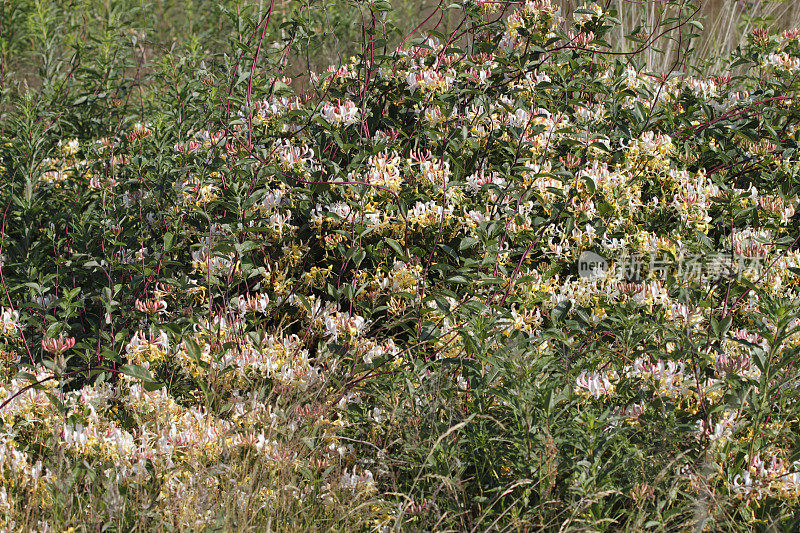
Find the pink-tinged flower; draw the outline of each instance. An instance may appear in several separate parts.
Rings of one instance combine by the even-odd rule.
[[[130,142],[143,138],[150,136],[152,133],[149,128],[148,124],[135,123],[131,131],[126,135],[127,140]]]
[[[109,190],[117,185],[117,181],[113,178],[109,178],[102,180],[96,177],[92,177],[89,182],[90,188],[97,190],[105,189]]]
[[[211,148],[224,145],[223,140],[225,137],[225,132],[215,132],[213,133],[207,130],[202,130],[194,134],[194,138],[200,143],[202,148],[209,151]]]
[[[75,338],[70,337],[66,337],[62,334],[57,338],[47,338],[43,339],[41,345],[43,350],[58,355],[64,353],[75,345]]]
[[[715,366],[716,370],[722,374],[741,374],[750,370],[752,365],[752,360],[749,354],[744,353],[738,354],[720,353],[716,359]]]
[[[261,313],[265,312],[270,300],[267,294],[257,294],[253,295],[239,295],[237,302],[237,306],[242,314],[249,313]]]
[[[283,141],[276,141],[275,146],[277,158],[283,168],[289,170],[297,166],[309,166],[313,163],[314,151],[305,145],[297,146],[292,145],[288,139]]]
[[[136,332],[127,346],[126,350],[128,354],[133,354],[148,350],[151,346],[160,351],[166,353],[169,349],[169,340],[165,332],[160,332],[157,334],[149,331],[147,332]]]
[[[614,386],[609,378],[614,374],[607,372],[591,372],[584,370],[576,380],[576,385],[579,393],[587,394],[597,398],[604,395],[614,392]]]
[[[194,153],[198,151],[202,148],[202,144],[197,141],[191,140],[187,143],[181,142],[175,143],[174,148],[175,152],[182,153]]]
[[[381,142],[390,142],[398,139],[400,135],[400,132],[394,129],[390,129],[389,131],[377,130],[374,135],[374,140]]]
[[[631,419],[636,419],[640,417],[645,411],[645,407],[641,404],[634,403],[629,405],[620,407],[619,412],[620,416]]]
[[[0,335],[7,336],[11,336],[19,327],[19,312],[10,309],[0,308]]]
[[[760,499],[761,493],[761,489],[760,491],[758,480],[754,479],[749,471],[745,471],[741,474],[736,475],[733,481],[733,487],[735,492],[748,496],[752,493],[756,492]]]
[[[143,300],[137,299],[135,302],[135,308],[141,312],[150,315],[158,313],[164,313],[167,309],[167,303],[161,299],[148,299]]]
[[[786,30],[780,35],[779,42],[783,43],[794,40],[798,40],[800,37],[800,30],[796,29],[792,29]]]
[[[570,40],[580,46],[585,46],[594,40],[594,33],[590,31],[591,32],[579,32],[569,31],[568,36]]]
[[[240,152],[252,152],[253,148],[253,144],[234,140],[230,140],[226,142],[225,147],[226,152],[231,155],[234,155]]]
[[[768,55],[764,60],[764,66],[769,67],[773,67],[779,70],[785,70],[791,72],[797,72],[800,68],[800,58],[790,56],[787,52],[781,52],[779,53],[773,53]]]
[[[761,347],[766,349],[767,345],[763,337],[762,337],[756,332],[749,332],[747,329],[742,328],[732,331],[731,335],[734,339],[738,339],[746,342],[750,344],[761,346]]]
[[[323,105],[320,115],[329,123],[334,124],[349,125],[355,123],[358,119],[359,111],[354,102],[347,100],[348,101],[335,103],[327,102]]]
[[[451,86],[453,78],[450,74],[443,74],[436,70],[432,69],[428,69],[416,72],[410,72],[406,78],[406,82],[413,93],[419,88],[424,91],[431,91],[447,89]]]
[[[434,37],[428,37],[425,41],[424,46],[411,46],[407,52],[409,58],[418,59],[427,57],[434,53],[435,50],[439,48],[440,45],[439,40]]]

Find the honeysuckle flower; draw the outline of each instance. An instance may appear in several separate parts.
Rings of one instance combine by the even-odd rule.
[[[64,440],[67,445],[72,445],[77,447],[81,447],[87,444],[89,437],[86,427],[81,423],[75,423],[75,424],[64,425],[63,432]]]
[[[614,386],[609,379],[614,375],[607,372],[591,372],[584,370],[576,380],[576,384],[579,393],[586,393],[595,398],[599,398],[614,391]]]
[[[202,147],[202,143],[194,140],[190,140],[187,142],[178,142],[174,145],[173,150],[178,153],[187,154],[198,152]]]
[[[263,294],[244,295],[240,295],[237,300],[236,304],[242,314],[249,313],[264,313],[266,310],[270,300],[267,294]]]
[[[741,474],[737,474],[734,478],[733,483],[733,487],[735,491],[746,496],[748,496],[753,493],[757,493],[759,498],[761,497],[761,492],[756,481],[750,473],[749,471],[745,471]]]
[[[573,13],[573,20],[577,26],[582,26],[591,21],[592,19],[600,17],[603,15],[603,8],[596,3],[593,3],[589,6],[584,5],[581,9],[586,11],[590,11],[593,13]]]
[[[327,102],[323,105],[320,114],[326,121],[332,124],[345,126],[353,124],[357,122],[359,118],[359,110],[353,101],[347,100],[346,101],[337,103]]]
[[[19,313],[18,311],[0,307],[0,334],[7,337],[12,336],[19,328]]]
[[[286,196],[284,192],[280,190],[270,190],[263,198],[259,204],[259,208],[262,213],[269,213],[280,207],[284,203]]]
[[[568,34],[569,39],[574,43],[579,46],[586,46],[594,40],[594,33],[590,31],[588,32],[578,31],[580,32],[569,31]]]
[[[735,354],[721,353],[716,356],[715,366],[716,370],[722,374],[733,374],[738,375],[750,371],[753,364],[751,356],[745,353]]]
[[[374,476],[370,470],[364,470],[362,474],[344,472],[341,479],[341,487],[349,490],[353,492],[367,491],[371,491],[375,489]]]
[[[142,332],[136,331],[126,347],[126,353],[138,360],[149,354],[161,357],[169,351],[170,345],[169,340],[165,332],[162,331],[157,333],[151,332]]]
[[[766,67],[773,67],[779,70],[785,70],[791,73],[800,71],[800,58],[791,56],[785,52],[781,52],[779,53],[771,53],[764,58],[763,65]]]
[[[453,81],[453,75],[448,73],[443,74],[437,70],[431,68],[427,68],[422,70],[414,72],[410,72],[406,77],[406,82],[413,93],[418,89],[424,91],[431,91],[436,92],[449,89]]]
[[[284,169],[290,170],[296,167],[301,168],[311,167],[314,157],[314,151],[306,145],[301,145],[297,146],[292,144],[288,139],[283,141],[276,141],[275,146],[278,160]]]
[[[702,311],[699,307],[695,307],[691,308],[685,304],[675,303],[668,308],[667,311],[668,317],[682,324],[693,326],[696,326],[702,322],[703,322],[704,318]]]
[[[59,355],[63,353],[75,345],[76,339],[71,337],[66,337],[62,334],[57,338],[46,338],[42,340],[41,345],[43,350],[54,354]]]
[[[48,308],[51,304],[57,300],[56,296],[52,294],[43,294],[45,295],[40,295],[34,298],[34,302],[35,302],[39,305],[44,308]]]
[[[151,125],[146,123],[145,124],[137,122],[133,126],[130,132],[126,136],[127,140],[130,142],[150,136],[153,132],[149,129]]]
[[[135,300],[135,308],[141,312],[150,315],[167,312],[167,304],[165,300],[153,298],[148,298],[143,300],[139,299]]]

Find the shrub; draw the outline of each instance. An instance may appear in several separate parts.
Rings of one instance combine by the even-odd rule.
[[[432,9],[424,35],[399,31],[388,2],[360,2],[357,55],[320,73],[309,70],[312,55],[327,50],[313,2],[279,13],[274,6],[220,5],[226,44],[216,46],[189,21],[185,49],[160,49],[130,23],[148,15],[109,4],[101,33],[74,45],[72,59],[44,54],[39,89],[8,88],[1,136],[0,347],[2,353],[0,495],[6,528],[431,530],[536,529],[644,530],[793,528],[800,483],[797,436],[798,271],[796,74],[800,69],[800,33],[755,31],[723,63],[728,72],[691,76],[685,68],[698,30],[688,4],[667,1],[663,11],[677,11],[625,52],[608,44],[620,13],[595,3],[566,14],[546,0],[517,3],[473,1]],[[665,30],[676,36],[679,52],[665,73],[642,67],[653,40]],[[34,20],[55,20],[39,2]]]

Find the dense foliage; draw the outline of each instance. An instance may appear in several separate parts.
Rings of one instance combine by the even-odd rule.
[[[108,8],[104,33],[75,44],[71,57],[42,56],[39,88],[5,85],[0,133],[0,481],[0,529],[116,529],[559,530],[796,529],[800,489],[798,239],[800,31],[754,31],[716,73],[689,73],[685,59],[702,27],[684,1],[661,6],[677,15],[627,37],[637,48],[623,54],[606,43],[618,16],[611,5],[591,4],[565,14],[545,0],[518,3],[472,0],[432,10],[423,35],[398,31],[388,2],[358,2],[355,56],[321,72],[309,71],[313,56],[331,48],[317,4],[299,4],[278,18],[274,5],[219,7],[227,44],[209,51],[202,36],[182,47],[160,48],[124,24],[126,14]],[[674,33],[680,54],[667,72],[645,72],[641,56],[665,30]]]

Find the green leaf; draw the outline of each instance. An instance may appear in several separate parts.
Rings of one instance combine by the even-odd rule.
[[[152,383],[156,381],[151,374],[149,370],[139,365],[126,364],[120,368],[120,372],[140,380],[143,382],[148,382]]]
[[[175,235],[170,232],[165,234],[163,239],[164,245],[164,251],[166,252],[170,251],[173,247],[175,238]]]
[[[459,251],[464,251],[462,250],[468,249],[476,245],[480,241],[473,237],[466,237],[461,240],[459,247]]]
[[[401,260],[406,261],[407,259],[404,253],[400,244],[396,240],[387,237],[383,241],[390,246]]]

